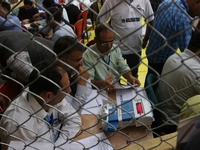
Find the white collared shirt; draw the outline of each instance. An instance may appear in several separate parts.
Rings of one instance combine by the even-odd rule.
[[[59,142],[63,141],[67,142],[67,140],[75,136],[80,129],[81,121],[80,117],[75,111],[71,105],[70,105],[64,100],[58,104],[54,107],[50,108],[49,112],[45,111],[35,99],[32,95],[25,91],[15,100],[11,104],[5,112],[1,119],[0,126],[0,137],[3,142],[8,143],[12,140],[19,140],[31,142],[35,140],[38,142],[51,142],[56,144],[62,144]],[[44,119],[48,113],[50,114],[53,113],[54,117],[54,125],[52,126],[47,122]],[[62,131],[59,135],[57,129],[61,129]],[[4,139],[5,137],[8,137],[4,140]]]

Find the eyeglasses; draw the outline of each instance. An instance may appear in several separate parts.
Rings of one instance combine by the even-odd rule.
[[[102,46],[104,46],[113,45],[114,41],[115,40],[109,41],[102,41],[98,38],[97,38],[101,45]]]

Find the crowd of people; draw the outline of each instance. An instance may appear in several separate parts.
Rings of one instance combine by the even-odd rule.
[[[166,0],[159,1],[137,0],[124,1],[118,0],[106,0],[101,8],[96,21],[95,30],[94,44],[89,47],[78,41],[73,25],[77,20],[78,15],[82,12],[79,6],[72,3],[60,4],[54,0],[43,0],[40,5],[30,0],[23,0],[24,5],[18,8],[17,15],[12,14],[12,10],[10,4],[5,1],[0,2],[0,60],[1,78],[0,97],[0,109],[2,112],[0,124],[0,140],[4,143],[1,148],[6,149],[8,143],[13,140],[33,141],[42,142],[51,142],[58,145],[69,142],[81,131],[81,110],[85,102],[93,89],[104,90],[109,92],[115,90],[114,84],[118,82],[122,75],[126,80],[128,85],[140,86],[141,82],[138,78],[138,68],[141,62],[141,55],[142,49],[146,48],[146,56],[148,60],[148,70],[147,74],[155,74],[159,79],[156,92],[158,101],[157,108],[160,109],[159,114],[155,120],[158,121],[158,126],[166,125],[159,130],[159,133],[170,133],[176,131],[180,116],[187,116],[183,113],[189,114],[185,107],[188,106],[187,100],[195,96],[199,99],[200,89],[199,73],[200,67],[200,32],[198,28],[199,24],[194,25],[195,17],[200,15],[200,4],[199,0]],[[142,36],[142,19],[145,18],[146,26],[146,33]],[[29,24],[33,28],[37,28],[37,30],[24,30],[24,24]],[[43,28],[39,28],[37,22],[43,19],[46,21]],[[15,92],[7,93],[3,88],[8,89]],[[192,115],[199,113],[196,108]],[[176,49],[181,49],[179,54]]]

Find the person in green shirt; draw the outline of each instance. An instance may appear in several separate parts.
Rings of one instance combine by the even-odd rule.
[[[129,85],[131,84],[135,85],[140,86],[140,82],[137,78],[133,76],[129,67],[122,56],[120,49],[117,45],[113,44],[114,42],[114,33],[110,25],[106,24],[98,24],[95,30],[95,35],[96,37],[94,39],[96,43],[88,48],[84,53],[83,56],[83,63],[85,70],[89,71],[91,81],[94,87],[101,89],[109,90],[109,91],[114,89],[114,88],[113,84],[119,81],[121,75],[122,76],[127,80],[127,81]]]

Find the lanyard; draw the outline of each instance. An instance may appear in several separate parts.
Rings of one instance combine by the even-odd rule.
[[[109,67],[108,67],[110,63],[110,56],[109,54],[107,62],[102,55],[102,59],[104,62],[105,63],[108,65],[107,68],[108,71],[109,69]]]

